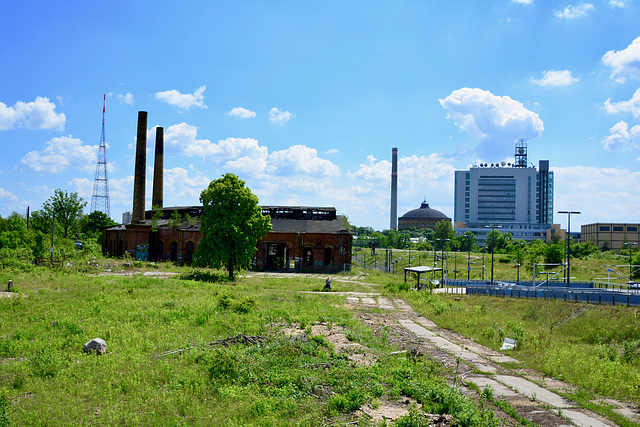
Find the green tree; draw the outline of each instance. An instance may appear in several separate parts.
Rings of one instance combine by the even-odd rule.
[[[204,208],[200,219],[201,225],[202,238],[199,243],[194,258],[194,263],[199,266],[226,267],[231,281],[235,280],[235,270],[248,264],[256,249],[257,241],[271,230],[270,217],[262,215],[258,199],[245,184],[235,174],[227,173],[222,178],[212,181],[206,189],[201,192],[200,199]]]
[[[452,240],[455,236],[455,232],[452,225],[450,221],[442,220],[435,224],[435,231],[433,235],[434,239],[447,239]],[[441,247],[442,243],[437,244],[438,249]],[[445,248],[449,246],[450,245],[445,245]]]
[[[80,232],[88,239],[93,239],[100,244],[102,239],[102,230],[105,228],[117,225],[118,224],[103,212],[99,211],[94,211],[89,214],[84,216],[80,222]]]
[[[69,234],[73,235],[77,231],[79,231],[80,221],[83,214],[83,208],[87,205],[77,193],[68,193],[60,189],[56,189],[54,195],[46,200],[40,212],[34,212],[34,218],[38,223],[39,229],[46,234],[50,233],[52,221],[54,214],[56,222],[62,230],[65,238],[69,237]],[[46,230],[41,229],[46,227]]]

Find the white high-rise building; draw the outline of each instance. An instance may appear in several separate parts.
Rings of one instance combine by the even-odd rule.
[[[527,164],[527,146],[523,139],[516,142],[515,163],[503,163],[473,165],[468,171],[455,171],[454,222],[458,234],[462,234],[466,231],[473,231],[479,244],[483,242],[491,227],[502,228],[501,232],[510,232],[514,239],[522,240],[547,239],[547,233],[553,222],[553,172],[549,170],[549,160],[540,160],[538,170],[531,164]]]

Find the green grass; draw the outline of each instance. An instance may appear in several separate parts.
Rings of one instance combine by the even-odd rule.
[[[476,296],[466,296],[457,301],[458,295],[434,295],[413,292],[405,294],[414,308],[441,326],[458,332],[496,350],[500,348],[505,337],[514,338],[518,341],[517,348],[510,354],[527,365],[544,373],[575,385],[585,392],[616,398],[640,404],[640,326],[637,321],[638,308],[617,306],[598,306],[557,301],[503,298]]]
[[[367,426],[366,420],[357,420],[353,411],[365,403],[384,398],[413,397],[430,412],[451,413],[465,426],[495,424],[492,414],[446,384],[446,372],[437,363],[394,353],[384,337],[375,335],[343,306],[344,298],[330,293],[319,294],[301,293],[317,286],[317,278],[247,279],[234,283],[225,282],[216,272],[198,273],[183,268],[184,275],[163,279],[141,276],[95,276],[68,270],[37,269],[31,273],[0,271],[0,283],[12,278],[18,291],[12,298],[0,298],[0,420],[6,425],[66,425],[70,424],[137,425],[296,425],[343,424],[356,421]],[[372,366],[358,366],[336,350],[325,338],[311,336],[311,326],[318,323],[343,327],[349,339],[361,344],[379,361]],[[107,340],[107,355],[84,355],[82,345],[96,336]],[[211,344],[240,334],[261,337],[257,343]],[[354,290],[363,286],[334,281],[334,289]],[[292,337],[283,334],[283,328],[296,326],[302,332]],[[145,264],[131,266],[135,271],[158,268]],[[92,266],[95,272],[103,268]]]

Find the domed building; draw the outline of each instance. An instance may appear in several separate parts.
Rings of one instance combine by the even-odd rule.
[[[435,229],[435,224],[443,220],[451,222],[451,219],[441,212],[437,210],[430,208],[427,202],[423,201],[420,208],[412,210],[406,213],[398,219],[398,229],[426,228]]]

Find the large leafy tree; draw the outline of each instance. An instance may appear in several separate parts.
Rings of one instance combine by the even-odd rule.
[[[56,189],[54,194],[43,205],[41,210],[33,213],[34,226],[45,234],[49,234],[51,231],[52,219],[55,213],[55,223],[62,229],[63,235],[66,238],[79,230],[80,224],[83,214],[83,209],[87,203],[76,193],[68,193],[60,189]]]
[[[201,223],[200,228],[202,235],[194,259],[195,264],[201,266],[226,267],[231,281],[235,280],[235,270],[248,264],[256,249],[257,241],[271,230],[270,217],[262,215],[258,202],[258,198],[251,191],[235,174],[227,173],[222,178],[212,181],[206,189],[201,192],[200,199],[204,208],[200,219]]]

